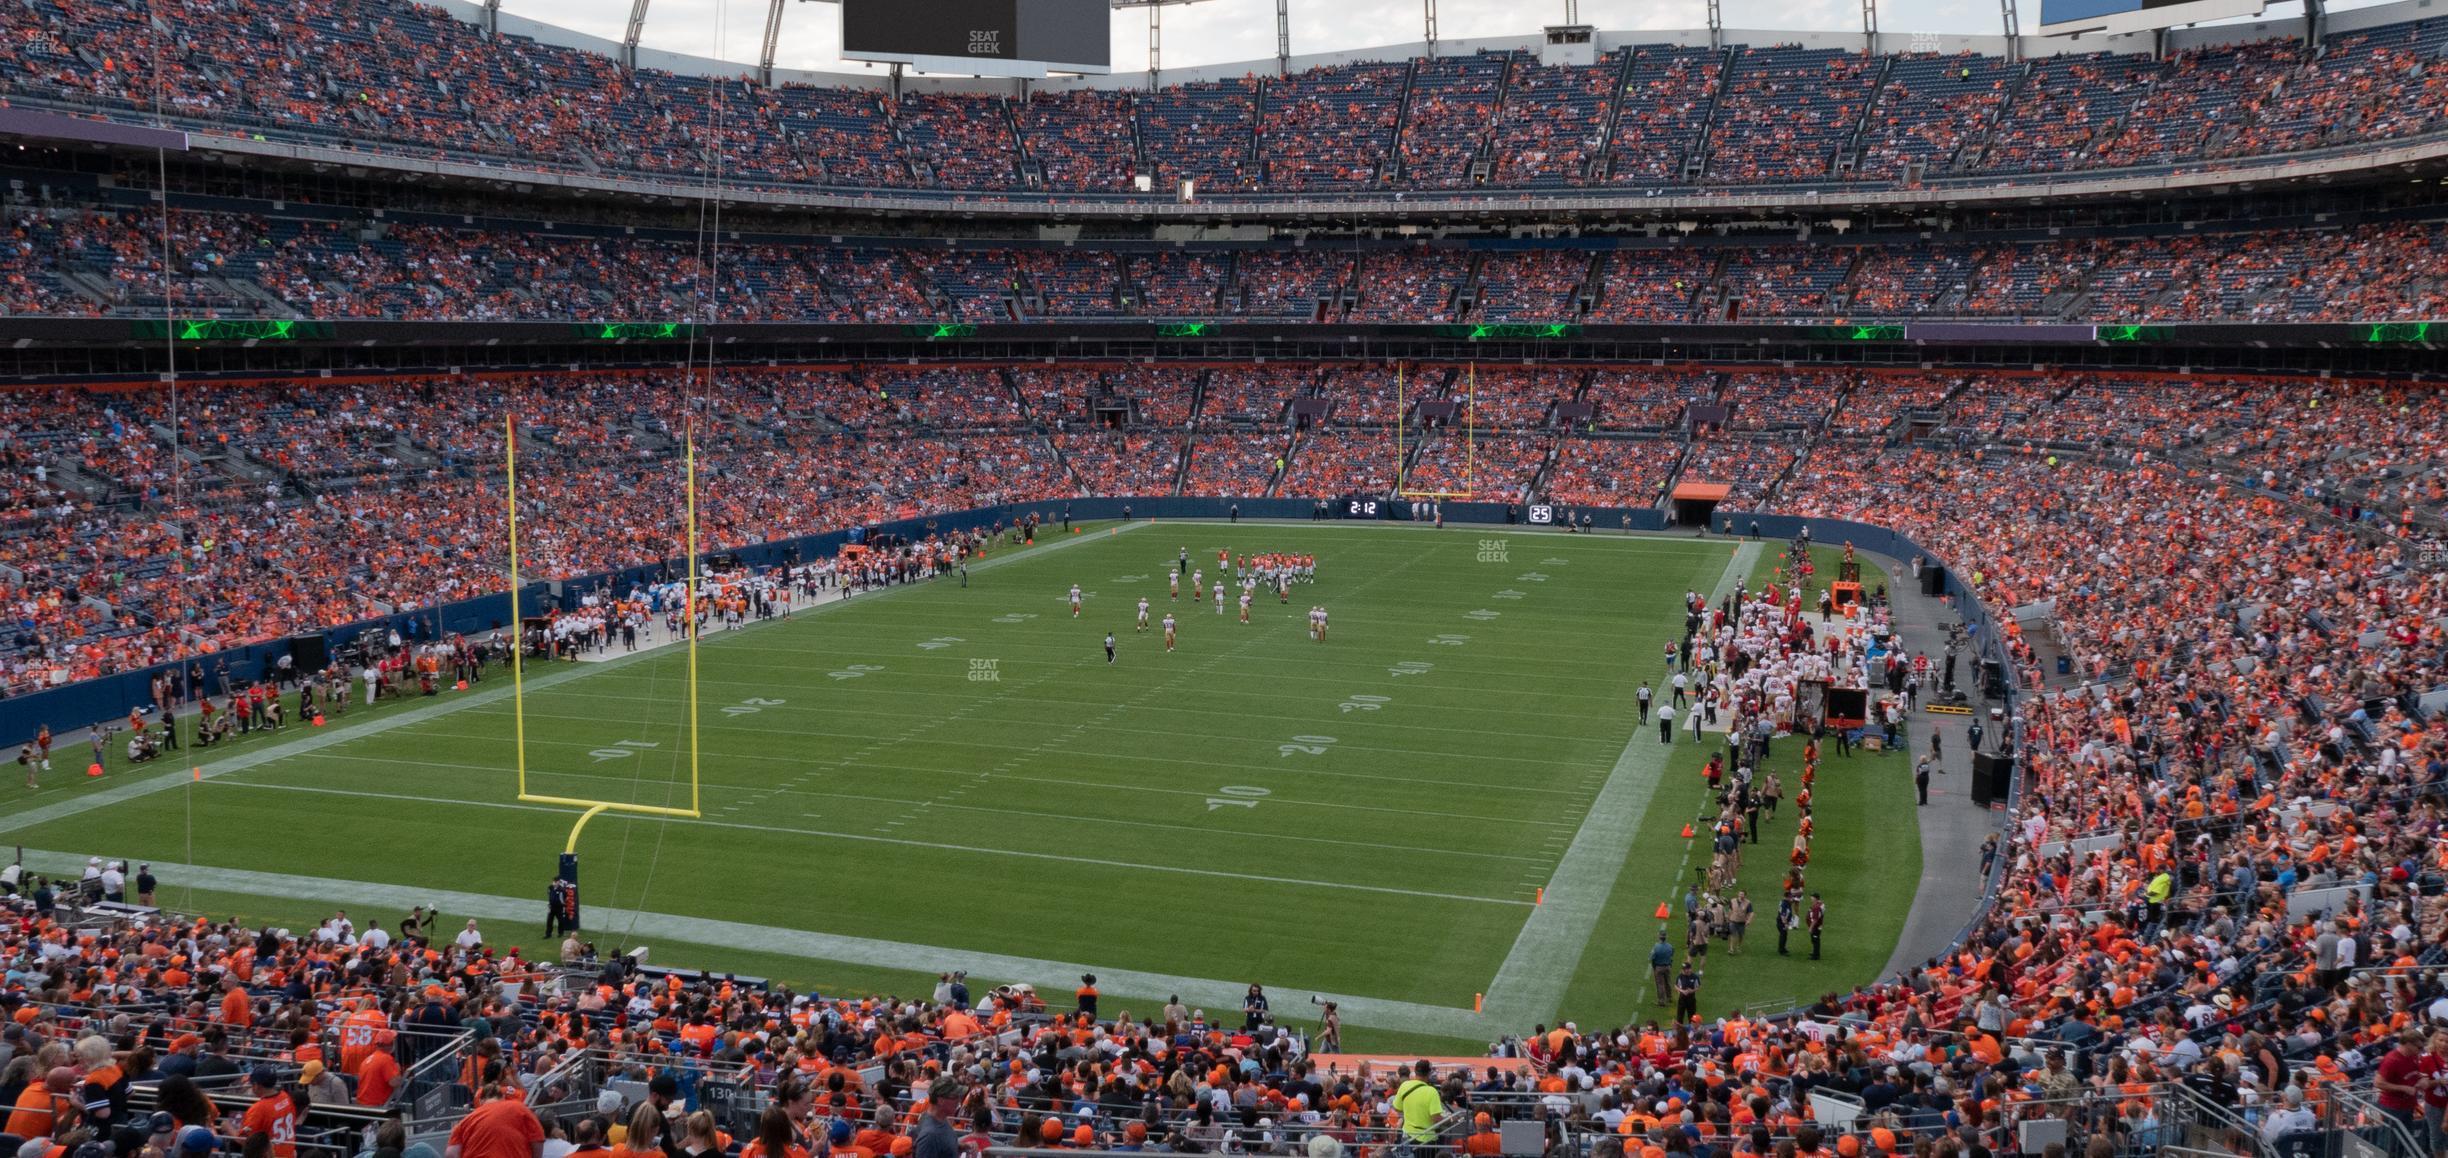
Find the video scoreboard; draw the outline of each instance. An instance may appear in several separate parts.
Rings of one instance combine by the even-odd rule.
[[[1109,0],[841,0],[842,56],[848,59],[904,64],[926,72],[1009,77],[1042,77],[1051,72],[1104,74],[1111,71],[1111,8]]]
[[[2242,16],[2257,16],[2264,10],[2264,0],[2041,0],[2041,33],[2045,35],[2097,34],[2109,35],[2149,30]]]

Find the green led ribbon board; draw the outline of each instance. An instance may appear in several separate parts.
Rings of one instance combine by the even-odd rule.
[[[908,335],[930,341],[965,339],[976,335],[979,328],[975,323],[939,323],[935,324],[921,324],[904,326],[903,331]]]
[[[2381,323],[2369,325],[2366,329],[2364,342],[2376,344],[2399,343],[2419,343],[2429,341],[2429,322],[2407,322],[2403,323]]]
[[[2095,335],[2098,341],[2122,343],[2154,343],[2168,341],[2172,334],[2171,328],[2163,325],[2112,325],[2095,327]]]
[[[1213,323],[1198,322],[1160,325],[1157,330],[1158,336],[1162,338],[1195,338],[1209,336],[1215,331],[1216,327]]]
[[[281,319],[251,320],[219,319],[142,320],[134,324],[136,338],[156,341],[174,337],[178,341],[201,342],[244,341],[283,341],[331,338],[334,330],[330,322]]]
[[[1578,336],[1581,328],[1576,325],[1561,323],[1502,323],[1473,325],[1439,326],[1438,336],[1474,341],[1493,340],[1528,340],[1537,341],[1566,339]]]
[[[649,341],[694,339],[702,334],[699,326],[689,323],[667,322],[632,322],[628,323],[583,323],[577,327],[582,337],[600,341]]]
[[[1898,325],[1836,325],[1809,327],[1809,337],[1815,340],[1830,341],[1903,341],[1906,335],[1905,327]]]

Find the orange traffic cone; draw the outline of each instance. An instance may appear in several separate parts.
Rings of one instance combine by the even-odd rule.
[[[1658,906],[1655,913],[1656,919],[1663,921],[1669,919],[1671,915],[1669,905],[1662,901]]]
[[[1692,824],[1686,822],[1681,831],[1681,837],[1684,839],[1691,839],[1694,834],[1694,828]]]
[[[325,717],[319,713],[312,717],[311,725],[317,728],[324,727],[326,722]]]
[[[102,764],[98,763],[92,763],[85,772],[89,778],[94,777],[100,777],[104,775],[104,768]]]
[[[454,686],[454,690],[463,691],[467,690],[467,682],[464,680],[458,680]]]

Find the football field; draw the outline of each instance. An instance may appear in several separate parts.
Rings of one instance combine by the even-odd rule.
[[[1654,913],[1707,857],[1679,835],[1702,808],[1701,746],[1636,725],[1634,689],[1665,686],[1661,651],[1681,634],[1680,596],[1766,573],[1775,544],[1380,524],[1144,523],[996,550],[971,575],[803,606],[792,620],[708,634],[697,651],[700,820],[601,814],[579,842],[589,937],[601,946],[650,944],[656,962],[749,972],[820,990],[923,994],[937,970],[968,969],[974,990],[1025,980],[1063,1009],[1081,971],[1097,972],[1108,1012],[1150,1012],[1168,996],[1232,1010],[1249,982],[1264,984],[1285,1020],[1310,1021],[1312,993],[1342,1001],[1353,1047],[1462,1047],[1563,1015],[1589,1026],[1651,1017],[1645,952],[1661,925]],[[65,776],[0,808],[0,825],[36,870],[69,871],[90,853],[155,864],[168,905],[305,926],[342,908],[361,926],[437,902],[447,933],[474,916],[492,943],[542,953],[542,894],[579,811],[516,801],[513,705],[505,672],[466,692],[408,701],[166,767],[114,768],[98,782]],[[1790,802],[1751,848],[1743,880],[1761,909],[1746,954],[1712,953],[1703,1011],[1808,998],[1872,979],[1887,960],[1920,870],[1907,767],[1900,758],[1866,756],[1822,768],[1811,874],[1832,912],[1826,961],[1776,957],[1770,918],[1795,820]],[[605,662],[529,667],[523,707],[530,792],[686,808],[691,789],[685,649],[667,647]],[[1319,575],[1283,604],[1262,590],[1247,624],[1166,586],[1180,549],[1214,581],[1216,551],[1314,553]],[[1181,620],[1177,651],[1132,627],[1139,598]],[[1330,639],[1309,638],[1310,605],[1330,609]],[[1774,752],[1792,795],[1800,743]],[[1087,595],[1075,620],[1065,594],[1076,583]]]

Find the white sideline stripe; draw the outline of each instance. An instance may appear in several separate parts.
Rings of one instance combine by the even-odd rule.
[[[1745,581],[1764,550],[1764,543],[1757,541],[1747,541],[1740,545],[1710,596],[1712,606],[1730,596],[1738,584]]]
[[[224,759],[200,760],[183,750],[181,762],[203,768],[202,777],[208,780],[277,760],[310,753],[444,715],[510,698],[514,687],[504,678],[496,686],[460,695],[439,698],[434,703],[398,711],[375,722],[281,742]],[[191,782],[191,774],[173,772],[147,779],[130,781],[57,803],[0,816],[0,833],[23,830],[172,789]],[[570,680],[648,657],[644,651],[593,665],[573,665],[565,670],[527,678],[522,682],[527,690],[545,690]],[[984,570],[1016,559],[1031,558],[1094,539],[1083,536],[1055,542],[1038,552],[1000,554],[980,562],[971,570]],[[870,600],[920,588],[923,583],[888,587],[869,596]],[[808,609],[810,614],[860,601],[843,600]],[[701,644],[713,644],[738,632],[701,638]]]
[[[1554,1017],[1606,905],[1665,771],[1667,752],[1648,738],[1648,729],[1636,726],[1547,884],[1543,903],[1535,905],[1485,994],[1486,1015],[1497,1025],[1522,1026]],[[1711,598],[1712,604],[1748,573],[1761,545],[1748,542],[1734,552]]]
[[[1058,989],[1083,972],[1095,972],[1104,991],[1158,1002],[1176,993],[1187,1003],[1214,1009],[1233,1009],[1246,993],[1247,982],[1200,979],[1090,965],[590,905],[585,916],[598,929],[629,928],[632,941],[662,940],[929,974],[956,969]],[[515,923],[516,933],[500,937],[506,943],[527,943],[526,930],[541,918],[541,900],[158,862],[154,868],[164,879],[203,890],[285,899],[312,897],[317,903],[377,910],[428,904],[486,921]],[[1484,1036],[1486,1020],[1466,1010],[1363,997],[1320,994],[1337,1002],[1347,1024],[1468,1039]],[[62,875],[82,868],[85,854],[27,850],[28,866]]]
[[[1531,902],[1515,898],[1498,898],[1342,882],[1334,882],[1198,868],[1159,865],[1040,852],[963,845],[869,835],[705,819],[691,822],[711,827],[895,845],[938,851],[980,854],[1276,884],[1499,905],[1527,905]],[[461,799],[303,785],[231,781],[221,786],[228,787],[415,802],[436,805],[516,810],[567,814],[573,810],[559,806],[497,801],[466,801]],[[641,822],[657,822],[660,818],[647,817]]]

